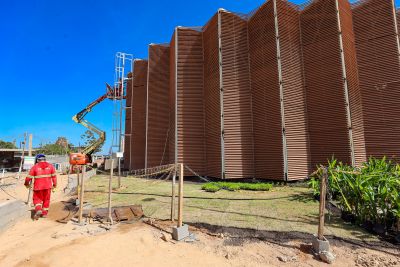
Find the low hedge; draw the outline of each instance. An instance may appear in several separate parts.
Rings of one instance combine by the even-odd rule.
[[[202,189],[208,192],[216,192],[220,190],[236,191],[240,190],[259,191],[268,191],[274,186],[270,183],[253,183],[231,182],[210,182],[203,185]]]

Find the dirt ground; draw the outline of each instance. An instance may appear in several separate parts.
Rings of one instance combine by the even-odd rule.
[[[117,224],[110,230],[104,229],[97,223],[80,226],[70,220],[67,224],[60,224],[55,220],[62,219],[68,213],[62,201],[67,199],[63,194],[62,189],[66,183],[67,177],[59,176],[59,190],[52,197],[52,204],[48,218],[37,221],[33,221],[28,218],[23,219],[11,228],[0,234],[0,266],[32,266],[36,267],[81,266],[175,266],[324,266],[328,266],[314,257],[311,251],[311,240],[309,234],[305,235],[296,231],[289,231],[285,232],[248,230],[231,227],[218,227],[214,229],[210,225],[202,224],[192,225],[189,230],[196,235],[196,240],[192,242],[175,242],[170,238],[171,222],[148,219],[131,224]],[[400,266],[400,256],[399,247],[383,242],[364,241],[354,242],[336,237],[328,236],[333,252],[337,258],[332,266]],[[25,199],[28,191],[22,186],[18,184],[13,191],[9,190],[13,195]]]
[[[59,266],[162,266],[327,266],[312,255],[309,242],[301,239],[281,242],[268,241],[252,238],[235,238],[233,233],[220,234],[211,232],[203,228],[190,228],[197,238],[195,242],[175,242],[170,239],[170,235],[166,233],[167,241],[161,238],[165,232],[159,229],[170,230],[170,222],[147,220],[147,223],[139,222],[132,224],[118,224],[110,230],[106,230],[95,223],[84,226],[78,226],[72,222],[61,224],[55,221],[65,214],[60,203],[53,203],[49,218],[36,221],[26,219],[19,222],[13,227],[0,235],[0,266],[32,266],[36,267]],[[400,257],[398,247],[383,247],[367,248],[338,240],[331,240],[332,249],[337,258],[333,266],[400,266]]]

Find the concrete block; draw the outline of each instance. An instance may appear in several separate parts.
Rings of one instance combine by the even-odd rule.
[[[312,242],[313,249],[315,253],[319,254],[324,251],[330,251],[330,247],[329,242],[324,236],[324,240],[322,240],[318,239],[317,235],[314,234],[314,236]]]
[[[189,236],[190,235],[188,227],[188,225],[184,224],[180,227],[173,227],[172,230],[173,230],[172,235],[173,239],[179,241]]]

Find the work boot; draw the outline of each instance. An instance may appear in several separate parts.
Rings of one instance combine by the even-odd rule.
[[[36,211],[36,212],[33,218],[34,220],[38,220],[42,215],[42,212],[43,211],[40,210]]]

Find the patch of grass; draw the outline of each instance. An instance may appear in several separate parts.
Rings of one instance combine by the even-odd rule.
[[[184,222],[192,225],[203,224],[215,227],[231,227],[237,229],[247,229],[258,230],[260,235],[270,232],[297,233],[315,234],[318,229],[318,219],[319,203],[313,199],[312,190],[305,186],[301,187],[275,186],[271,191],[259,191],[241,190],[234,193],[226,190],[220,190],[212,194],[201,189],[205,185],[200,183],[184,182],[184,207],[183,214]],[[170,218],[171,204],[171,181],[160,181],[129,177],[122,177],[123,188],[117,189],[117,179],[114,179],[112,184],[115,189],[112,196],[112,206],[140,204],[146,216],[158,219],[165,220]],[[378,239],[355,225],[346,224],[337,216],[332,214],[325,222],[326,235],[331,235],[354,240],[363,240],[364,242],[377,241]],[[85,184],[85,198],[94,208],[101,207],[107,207],[109,176],[100,175],[91,178]]]
[[[208,192],[216,192],[220,190],[221,188],[217,185],[213,183],[207,183],[203,185],[202,188],[204,190]]]
[[[208,192],[216,192],[222,189],[230,191],[246,190],[253,191],[268,191],[274,186],[270,183],[244,183],[238,182],[240,183],[230,182],[210,182],[203,185],[202,189]]]

